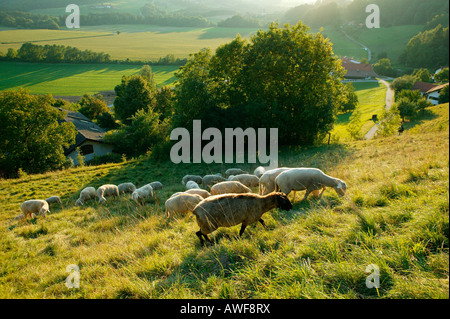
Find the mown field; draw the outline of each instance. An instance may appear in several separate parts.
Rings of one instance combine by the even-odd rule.
[[[188,28],[160,27],[140,25],[112,25],[114,26],[83,27],[77,30],[12,30],[0,31],[0,52],[6,52],[8,48],[20,49],[22,43],[31,41],[37,45],[54,44],[76,47],[82,50],[88,49],[98,52],[104,52],[110,54],[112,59],[126,60],[128,58],[132,60],[157,60],[161,57],[171,54],[178,58],[186,58],[191,54],[199,51],[203,48],[208,47],[214,50],[220,45],[230,41],[239,33],[244,37],[248,37],[258,30],[254,28]],[[120,30],[120,34],[115,33]]]
[[[360,111],[361,115],[361,120],[363,124],[361,128],[361,134],[364,136],[375,123],[372,120],[372,115],[376,114],[380,117],[385,107],[386,93],[387,89],[385,85],[379,82],[355,82],[354,85],[356,94],[357,94],[359,103],[356,109]],[[332,138],[342,141],[346,141],[351,139],[350,135],[347,130],[348,124],[350,123],[350,119],[352,112],[338,115],[332,132]]]
[[[80,96],[86,94],[93,94],[102,91],[113,90],[115,86],[121,83],[121,79],[124,74],[128,76],[139,73],[141,66],[120,65],[110,64],[54,64],[34,63],[0,62],[0,90],[15,89],[21,87],[29,89],[32,94],[49,94],[67,96]],[[178,70],[178,66],[153,66],[152,70],[155,76],[155,81],[158,86],[170,85],[175,79],[174,73]]]
[[[269,231],[256,224],[248,227],[243,237],[238,239],[239,226],[219,230],[212,234],[214,244],[201,248],[195,232],[199,229],[191,216],[177,216],[170,220],[164,219],[164,202],[172,193],[183,190],[180,180],[186,173],[201,174],[223,172],[230,166],[214,165],[175,165],[170,162],[156,162],[144,157],[117,164],[73,169],[0,181],[0,298],[449,298],[449,122],[448,104],[430,108],[424,116],[409,124],[404,135],[365,141],[350,142],[280,152],[280,165],[319,167],[329,174],[343,179],[348,185],[347,195],[341,199],[333,190],[327,190],[322,199],[299,203],[302,194],[298,194],[293,210],[289,212],[273,210],[264,215]],[[88,184],[97,187],[106,183],[134,182],[138,187],[157,179],[166,186],[158,193],[159,203],[152,201],[139,207],[127,197],[109,201],[104,207],[92,202],[84,207],[73,207],[79,191]],[[46,219],[38,218],[22,225],[10,220],[19,214],[20,202],[33,198],[45,198],[51,195],[62,196],[64,208],[53,207]],[[69,289],[65,286],[66,268],[70,263],[80,266],[80,289]],[[380,270],[380,286],[378,290],[366,288],[366,266],[376,264]],[[243,169],[253,170],[254,166],[244,164]]]

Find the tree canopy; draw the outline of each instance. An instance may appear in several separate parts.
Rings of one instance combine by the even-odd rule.
[[[260,30],[248,42],[239,36],[231,42],[218,48],[214,55],[207,49],[193,55],[177,75],[178,79],[175,89],[175,115],[173,120],[174,126],[192,127],[192,119],[200,119],[217,128],[232,127],[279,128],[279,140],[281,144],[290,145],[311,144],[319,140],[332,129],[336,113],[347,100],[345,87],[341,82],[343,75],[343,70],[337,58],[333,53],[330,42],[320,34],[308,34],[309,28],[300,22],[294,26],[286,25],[282,28],[273,23],[267,31]]]
[[[2,124],[0,128],[0,170],[0,174],[9,177],[15,176],[20,168],[27,173],[38,173],[60,168],[64,165],[66,160],[63,149],[68,147],[75,142],[76,131],[73,123],[59,123],[64,118],[64,114],[56,108],[52,107],[53,99],[50,95],[42,96],[31,95],[28,91],[22,89],[17,91],[5,91],[0,93],[0,120]]]

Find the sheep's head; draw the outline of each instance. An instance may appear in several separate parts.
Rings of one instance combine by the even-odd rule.
[[[347,186],[345,182],[341,180],[338,180],[337,184],[334,188],[338,195],[343,196],[345,195],[347,188]]]
[[[276,193],[277,201],[277,207],[281,209],[286,211],[290,211],[292,208],[293,207],[291,203],[287,197],[284,193]]]

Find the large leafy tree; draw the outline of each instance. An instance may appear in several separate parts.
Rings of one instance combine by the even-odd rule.
[[[341,83],[343,70],[332,50],[330,42],[320,34],[309,34],[307,26],[300,23],[294,26],[287,25],[281,29],[277,24],[272,24],[267,32],[260,30],[248,43],[238,36],[234,41],[218,48],[214,56],[208,51],[202,51],[193,56],[178,75],[179,79],[176,88],[175,114],[178,119],[175,123],[190,127],[193,119],[207,120],[209,125],[219,128],[230,127],[279,128],[279,143],[287,145],[311,144],[322,139],[324,135],[332,129],[336,113],[347,100],[345,86]]]
[[[132,120],[132,116],[136,114],[139,110],[144,110],[146,111],[153,108],[156,100],[155,95],[156,90],[155,86],[150,85],[146,78],[139,75],[135,75],[130,77],[124,76],[123,75],[121,84],[115,87],[115,91],[117,96],[114,102],[114,112],[117,118],[125,124],[130,124]]]
[[[66,161],[63,148],[68,147],[75,142],[76,132],[73,123],[60,123],[65,114],[52,106],[53,99],[50,95],[44,96],[31,95],[28,91],[21,89],[17,91],[5,91],[0,94],[0,136],[0,174],[9,177],[15,176],[19,169],[29,173],[38,173],[61,168]]]

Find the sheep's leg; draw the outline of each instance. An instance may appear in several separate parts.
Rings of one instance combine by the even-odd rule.
[[[295,202],[296,192],[297,191],[293,190],[293,198],[292,203],[294,203]]]
[[[200,245],[203,246],[204,246],[205,242],[204,244],[203,235],[201,232],[201,231],[200,229],[197,233],[196,231],[196,234],[200,240]]]
[[[207,235],[202,233],[203,236],[205,240],[206,240],[211,243],[213,243],[213,242]]]
[[[302,201],[306,200],[309,195],[311,192],[311,190],[307,189],[304,197],[302,200]]]
[[[247,225],[242,224],[241,227],[239,234],[239,236],[243,236],[241,235],[243,234],[245,230]]]
[[[323,187],[321,192],[320,193],[318,198],[320,199],[322,196],[326,188],[327,187]]]
[[[259,221],[263,227],[267,230],[268,228],[263,219],[261,218],[260,217]]]

